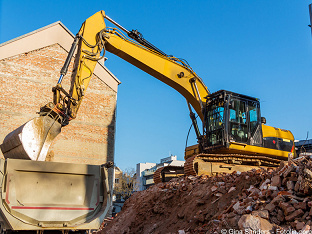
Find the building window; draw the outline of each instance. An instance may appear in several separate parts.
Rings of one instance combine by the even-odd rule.
[[[119,178],[115,178],[115,184],[118,184],[119,182]]]

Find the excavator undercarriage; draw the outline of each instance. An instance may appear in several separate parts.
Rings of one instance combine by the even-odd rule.
[[[269,157],[258,155],[258,156],[235,154],[201,154],[188,158],[185,163],[184,168],[185,175],[194,175],[192,176],[201,175],[214,175],[220,173],[231,173],[235,171],[241,171],[239,172],[247,171],[253,169],[257,169],[265,167],[277,167],[280,163],[281,160],[275,159]]]

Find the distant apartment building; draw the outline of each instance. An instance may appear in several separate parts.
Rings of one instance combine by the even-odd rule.
[[[308,139],[310,140],[303,140],[295,141],[296,152],[298,156],[301,153],[312,153],[312,139]]]
[[[166,166],[184,166],[185,161],[177,160],[177,156],[170,156],[160,160],[160,163],[138,163],[137,166],[136,170],[137,180],[136,189],[137,191],[141,191],[146,189],[152,185],[154,185],[153,177],[154,173],[158,168]]]

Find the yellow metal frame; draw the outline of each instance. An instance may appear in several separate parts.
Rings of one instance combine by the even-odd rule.
[[[203,109],[203,105],[206,101],[205,97],[209,94],[209,91],[203,82],[189,66],[179,63],[177,58],[172,57],[168,57],[150,48],[144,46],[124,36],[116,29],[112,29],[106,28],[105,21],[105,11],[100,11],[89,18],[84,22],[78,34],[81,38],[78,50],[78,60],[76,56],[76,63],[78,63],[78,68],[73,78],[74,82],[71,91],[72,97],[78,101],[78,105],[72,108],[72,112],[77,113],[80,104],[85,90],[87,89],[89,82],[97,61],[99,59],[101,50],[108,51],[114,54],[175,89],[192,105],[203,122],[204,120]],[[256,146],[231,142],[226,150],[232,153],[257,154],[275,156],[286,160],[289,152]],[[294,141],[294,137],[290,131],[283,130],[264,125],[262,126],[263,137],[275,137]],[[90,52],[95,55],[90,60]],[[89,46],[94,44],[94,48]],[[105,44],[99,44],[99,41]]]
[[[117,31],[115,30],[106,30],[105,35],[105,50],[110,52],[125,60],[175,89],[188,100],[202,120],[204,119],[202,112],[201,102],[205,103],[205,98],[209,93],[208,89],[192,69],[177,62],[149,48],[143,46],[130,40]],[[100,55],[98,49],[102,47],[91,48],[81,39],[78,50],[79,56],[78,67],[73,79],[75,81],[71,91],[72,97],[77,100],[79,104],[74,108],[73,112],[77,113],[83,94],[80,89],[86,90],[97,61]],[[101,31],[106,29],[105,23],[104,21],[105,15],[104,11],[100,11],[89,18],[84,22],[78,34],[89,44],[94,45],[98,42],[97,37]],[[98,54],[96,55],[93,60],[88,59],[88,54],[83,51],[91,51]]]

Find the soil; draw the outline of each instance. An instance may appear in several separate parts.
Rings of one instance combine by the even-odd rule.
[[[235,173],[217,177],[210,177],[205,176],[195,177],[191,176],[182,178],[174,179],[169,182],[155,185],[146,190],[134,193],[125,203],[121,212],[101,231],[97,234],[104,233],[176,233],[180,230],[187,232],[193,233],[208,229],[209,222],[215,219],[217,220],[219,215],[231,207],[232,203],[244,189],[248,189],[252,185],[259,184],[262,180],[258,170],[259,176],[248,176],[248,174],[254,174],[255,172],[237,174]],[[235,190],[228,193],[226,192],[235,185]],[[224,183],[224,187],[218,185]],[[268,173],[262,171],[260,173]]]

